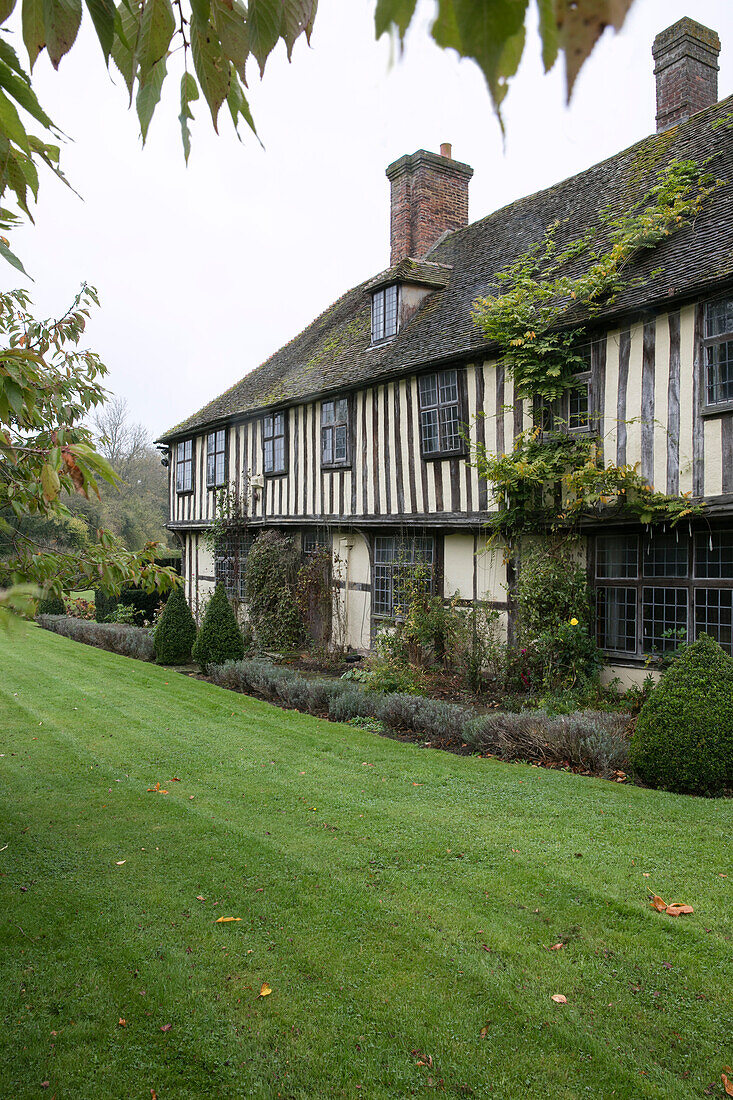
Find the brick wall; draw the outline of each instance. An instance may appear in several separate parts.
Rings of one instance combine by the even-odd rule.
[[[391,266],[406,257],[421,259],[445,232],[465,227],[468,223],[468,185],[474,171],[468,165],[424,150],[420,150],[410,156],[404,156],[389,166],[386,172],[391,184]]]
[[[655,67],[657,102],[657,130],[661,132],[684,121],[694,114],[717,102],[718,94],[718,57],[720,50],[720,41],[716,32],[688,18],[684,18],[656,36],[653,48]]]

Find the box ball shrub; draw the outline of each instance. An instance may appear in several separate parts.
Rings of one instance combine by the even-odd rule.
[[[726,655],[714,639],[703,634],[699,640],[687,647],[664,674],[641,709],[629,749],[630,763],[641,780],[648,785],[681,793],[700,794],[717,794],[733,786],[733,658]]]
[[[205,673],[209,666],[222,664],[227,661],[239,661],[243,659],[244,653],[243,638],[233,611],[227,597],[223,584],[219,582],[212,597],[207,606],[203,622],[193,648],[193,657]]]
[[[37,611],[37,615],[66,615],[66,609],[64,601],[60,596],[51,595],[41,599],[38,604]]]
[[[177,586],[168,598],[154,633],[154,649],[157,663],[163,665],[185,664],[190,661],[192,648],[196,639],[196,624],[185,597],[182,586]]]

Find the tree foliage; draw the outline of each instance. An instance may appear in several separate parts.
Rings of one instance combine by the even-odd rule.
[[[83,421],[105,400],[101,381],[107,370],[95,353],[79,347],[92,304],[98,303],[94,289],[84,286],[66,312],[57,319],[37,321],[29,311],[29,297],[23,290],[0,294],[0,533],[5,543],[5,555],[0,564],[0,612],[17,605],[38,589],[50,594],[100,585],[115,592],[126,582],[137,582],[148,590],[170,588],[175,581],[173,570],[155,565],[156,546],[152,543],[135,552],[129,552],[115,535],[100,529],[95,540],[80,545],[39,542],[23,524],[50,519],[68,520],[71,514],[62,497],[75,494],[100,496],[100,484],[117,485],[118,479],[107,460],[95,449],[91,433]]]
[[[87,0],[87,10],[107,65],[116,65],[136,110],[144,143],[173,61],[180,84],[180,129],[185,160],[190,154],[193,106],[203,96],[217,133],[220,111],[226,105],[237,133],[241,122],[256,131],[245,93],[248,76],[255,65],[261,76],[272,51],[283,41],[289,59],[298,38],[311,39],[318,0],[156,0]],[[22,215],[31,217],[28,202],[38,196],[39,168],[45,166],[64,179],[59,164],[61,134],[35,96],[31,80],[12,45],[9,24],[17,0],[0,0],[0,198],[12,192],[17,209],[0,208],[0,228],[11,229]],[[525,19],[535,0],[437,0],[435,18],[429,31],[435,44],[474,61],[483,71],[497,114],[525,47]],[[621,27],[632,0],[536,0],[544,67],[549,71],[561,51],[565,54],[568,96],[579,70],[606,26]],[[20,0],[20,24],[31,71],[40,53],[45,49],[55,69],[76,40],[82,19],[82,0]],[[375,16],[375,35],[394,34],[402,42],[415,14],[418,0],[377,0]],[[0,238],[0,254],[22,272],[22,262],[11,252],[6,238]],[[37,132],[26,129],[25,115],[31,118]]]

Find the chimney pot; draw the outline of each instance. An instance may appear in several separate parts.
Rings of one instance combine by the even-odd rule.
[[[718,96],[718,58],[720,51],[720,41],[716,32],[685,16],[655,37],[652,51],[655,62],[657,113],[657,131],[661,132],[685,121],[691,116],[717,102]]]
[[[386,173],[391,185],[391,266],[406,258],[422,259],[444,233],[468,226],[468,186],[474,171],[471,166],[451,159],[451,146],[443,143],[440,155],[423,150],[401,157],[387,168]]]

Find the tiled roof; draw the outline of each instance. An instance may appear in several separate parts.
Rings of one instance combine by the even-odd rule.
[[[401,374],[443,360],[491,351],[471,319],[472,302],[496,287],[496,273],[543,238],[548,226],[559,219],[558,244],[576,239],[596,223],[603,208],[626,210],[646,193],[661,169],[672,160],[694,160],[723,181],[694,223],[639,256],[629,270],[627,284],[610,309],[598,316],[606,320],[651,308],[733,280],[733,95],[693,117],[682,125],[644,139],[632,147],[548,189],[520,200],[440,240],[422,262],[410,261],[403,271],[391,268],[392,277],[411,281],[407,267],[413,264],[414,281],[427,282],[432,272],[439,287],[429,294],[408,323],[391,342],[371,346],[370,289],[383,283],[383,273],[348,291],[295,338],[210,403],[161,437],[164,442],[213,423],[280,403],[300,400],[325,391],[334,391]]]

